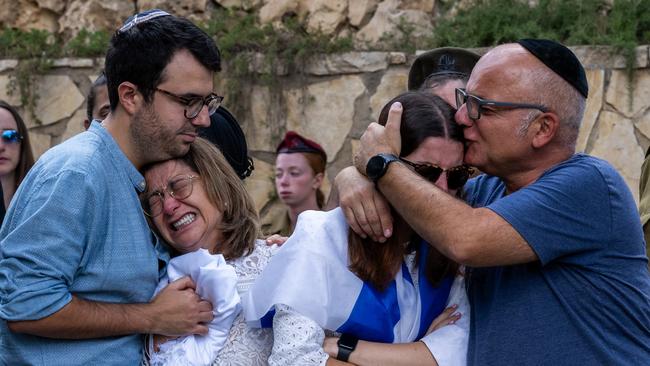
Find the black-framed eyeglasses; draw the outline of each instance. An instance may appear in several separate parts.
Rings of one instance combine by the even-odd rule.
[[[197,96],[195,97],[184,97],[156,87],[155,90],[164,94],[172,98],[185,107],[184,112],[184,116],[188,119],[193,119],[197,117],[204,105],[207,106],[209,115],[214,114],[219,107],[224,98],[214,93],[204,97]]]
[[[446,169],[443,168],[436,165],[415,163],[401,157],[399,159],[411,167],[414,171],[425,179],[432,183],[436,182],[445,171],[447,173],[447,185],[448,189],[456,190],[462,188],[472,174],[474,169],[466,165],[462,165]]]
[[[1,132],[0,138],[6,143],[17,143],[21,142],[22,139],[23,141],[23,136],[16,130],[10,129],[12,130],[5,130]]]
[[[156,190],[143,195],[141,198],[141,202],[144,213],[151,217],[159,216],[163,211],[164,197],[166,193],[175,199],[180,200],[187,198],[192,194],[194,180],[199,177],[195,175],[179,175],[169,179],[166,187],[162,188],[162,190]]]
[[[484,106],[505,108],[508,109],[536,109],[545,112],[549,112],[548,108],[542,105],[536,104],[505,102],[500,102],[492,100],[486,100],[476,96],[467,93],[465,89],[459,88],[455,89],[456,104],[457,110],[464,104],[466,104],[467,114],[470,119],[475,120],[479,120]]]

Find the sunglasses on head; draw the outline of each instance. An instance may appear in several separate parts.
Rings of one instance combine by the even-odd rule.
[[[1,137],[3,141],[3,142],[10,143],[16,143],[20,142],[23,138],[17,130],[5,130],[1,132]]]
[[[446,172],[447,185],[448,189],[454,190],[462,188],[473,172],[473,168],[463,165],[458,166],[447,169],[442,168],[438,166],[429,164],[421,164],[415,163],[400,157],[399,159],[411,167],[416,173],[432,183],[434,183],[439,179],[443,172]]]

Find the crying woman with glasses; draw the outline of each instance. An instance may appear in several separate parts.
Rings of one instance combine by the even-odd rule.
[[[168,284],[188,275],[194,284],[194,289],[187,289],[187,296],[199,296],[211,304],[200,302],[204,312],[212,312],[214,319],[203,327],[195,330],[195,334],[208,334],[201,336],[190,335],[179,337],[170,337],[159,335],[149,336],[145,348],[149,364],[160,365],[265,365],[272,346],[272,332],[267,329],[253,329],[246,326],[241,314],[240,296],[244,295],[266,264],[275,249],[258,240],[259,229],[257,212],[252,199],[246,191],[242,181],[223,155],[213,144],[202,138],[197,138],[185,156],[147,166],[143,170],[147,188],[141,196],[142,208],[157,235],[170,246],[172,258],[167,266],[167,276],[160,282],[156,293]]]
[[[250,326],[273,327],[274,342],[269,365],[342,365],[349,363],[360,365],[408,365],[465,364],[469,326],[468,306],[458,265],[441,254],[417,236],[413,229],[394,212],[394,233],[386,242],[375,242],[369,237],[361,237],[349,228],[340,207],[331,211],[306,211],[300,215],[295,231],[270,262],[242,301],[245,317]],[[379,118],[380,125],[386,123],[390,106],[396,101],[403,105],[401,128],[401,156],[386,156],[385,164],[404,164],[419,174],[424,184],[433,184],[453,195],[458,197],[472,170],[463,164],[463,131],[454,121],[454,109],[442,99],[429,93],[409,92],[392,99],[383,109]]]
[[[0,100],[0,180],[4,200],[2,212],[8,207],[15,192],[27,173],[34,163],[33,155],[26,126],[16,109],[6,102]]]

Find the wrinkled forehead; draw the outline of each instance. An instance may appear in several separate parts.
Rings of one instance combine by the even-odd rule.
[[[147,191],[166,186],[171,178],[179,175],[193,173],[192,169],[183,161],[179,159],[172,159],[154,165],[147,170],[144,175],[147,187]]]
[[[481,57],[472,72],[468,81],[467,86],[468,92],[479,95],[484,98],[491,98],[492,94],[500,94],[505,91],[509,91],[513,93],[519,92],[522,88],[528,84],[528,76],[535,65],[536,58],[518,44],[509,44],[498,46]]]

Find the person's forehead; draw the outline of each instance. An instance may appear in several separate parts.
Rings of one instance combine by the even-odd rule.
[[[95,87],[95,100],[94,109],[98,109],[102,107],[104,105],[109,103],[108,92],[106,85],[102,85],[102,86]]]
[[[206,95],[213,91],[213,72],[200,63],[192,54],[192,53],[184,48],[175,52],[170,61],[163,70],[161,77],[161,86],[172,86],[182,88],[184,93],[193,93],[199,95]]]
[[[4,129],[14,129],[18,126],[13,116],[9,110],[0,107],[0,127]]]
[[[521,48],[510,47],[503,50],[497,50],[493,53],[488,53],[480,59],[470,76],[466,88],[468,92],[484,98],[490,98],[494,95],[514,94],[528,83],[527,76],[531,69],[534,57]]]
[[[173,159],[161,163],[157,163],[145,173],[145,179],[149,184],[158,185],[165,185],[169,179],[180,174],[191,173],[192,169],[183,161],[178,159]]]
[[[283,168],[285,169],[293,167],[306,167],[308,164],[307,158],[303,154],[299,153],[281,153],[277,155],[276,162],[276,168]]]

